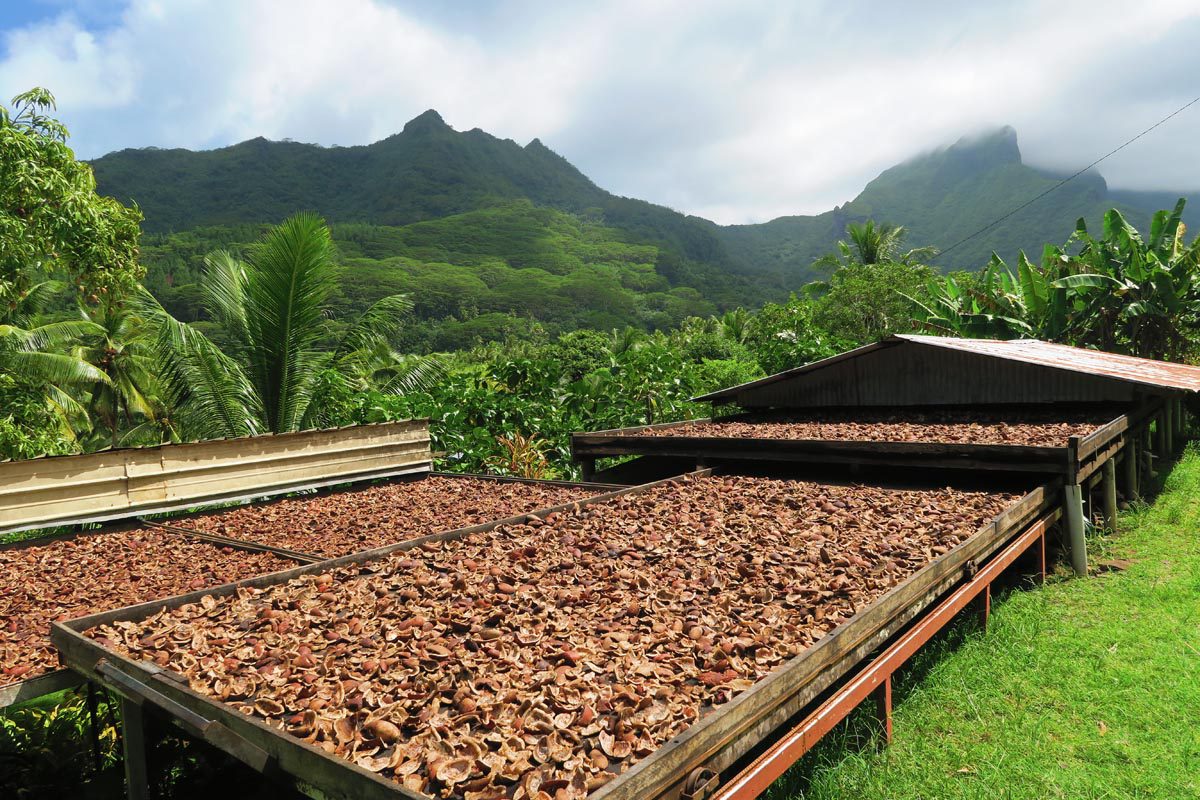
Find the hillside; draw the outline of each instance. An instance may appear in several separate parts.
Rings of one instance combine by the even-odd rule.
[[[536,139],[524,146],[479,131],[455,132],[432,110],[408,122],[401,133],[367,146],[333,147],[258,139],[211,151],[123,150],[92,162],[102,192],[142,206],[147,232],[168,233],[206,227],[275,222],[298,209],[315,209],[334,223],[398,227],[520,202],[556,209],[602,227],[627,244],[656,247],[655,271],[671,285],[695,287],[719,305],[751,304],[787,293],[813,278],[812,260],[831,250],[849,222],[871,218],[908,227],[910,244],[947,248],[1055,184],[1062,177],[1023,164],[1015,130],[1005,128],[926,153],[884,171],[850,202],[819,215],[784,217],[760,224],[722,227],[657,205],[608,193]],[[1107,208],[1120,207],[1136,225],[1145,226],[1154,210],[1173,205],[1177,193],[1115,191],[1094,171],[1078,178],[962,246],[936,264],[941,269],[979,268],[994,250],[1009,260],[1022,248],[1035,255],[1046,242],[1064,242],[1081,215],[1096,225]],[[403,237],[382,237],[402,249],[375,255],[414,258]],[[1200,203],[1188,209],[1192,222],[1200,218]]]
[[[316,210],[333,223],[354,222],[398,226],[470,211],[517,199],[603,220],[635,242],[659,244],[676,256],[734,270],[712,223],[639,200],[618,197],[599,188],[573,166],[536,139],[524,147],[476,129],[457,133],[432,109],[408,122],[402,132],[368,146],[330,147],[259,138],[211,151],[144,149],[118,151],[92,162],[100,191],[126,201],[136,201],[145,212],[145,231],[159,233],[251,222],[277,222],[299,209]]]
[[[744,300],[749,282],[731,280],[729,276],[702,263],[682,262],[669,279],[659,267],[664,257],[658,245],[626,243],[623,232],[524,199],[404,226],[382,226],[363,223],[334,223],[332,231],[342,267],[341,285],[330,309],[337,319],[347,320],[382,297],[407,292],[414,300],[413,324],[406,331],[406,346],[414,351],[456,349],[513,335],[531,336],[538,326],[551,335],[581,328],[605,330],[630,326],[649,330],[676,327],[686,316],[705,316]],[[141,255],[147,267],[146,285],[171,313],[188,322],[203,319],[200,279],[205,254],[219,248],[240,252],[262,235],[266,225],[206,226],[178,233],[145,235]]]

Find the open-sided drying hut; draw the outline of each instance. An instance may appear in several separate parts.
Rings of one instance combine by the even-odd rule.
[[[974,340],[916,335],[898,335],[830,358],[696,398],[735,413],[714,419],[575,434],[572,441],[573,455],[582,464],[585,476],[593,478],[598,457],[642,456],[624,471],[644,464],[643,475],[658,463],[673,471],[700,465],[778,470],[783,463],[903,468],[907,477],[914,470],[957,470],[1027,474],[1038,481],[1053,479],[1066,486],[1068,521],[1081,543],[1084,488],[1104,480],[1104,509],[1110,523],[1116,518],[1117,466],[1121,461],[1125,495],[1136,497],[1141,475],[1176,449],[1187,413],[1182,399],[1200,391],[1200,368],[1031,340]],[[1082,553],[1076,553],[1076,569],[1083,569]],[[599,475],[614,480],[620,470]]]

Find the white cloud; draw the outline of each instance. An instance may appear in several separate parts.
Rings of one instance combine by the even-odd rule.
[[[1064,168],[1081,166],[1185,102],[1200,59],[1193,45],[1200,21],[1192,3],[1154,0],[1136,7],[1108,0],[974,4],[811,3],[617,2],[584,5],[507,2],[430,10],[375,0],[170,0],[135,0],[111,23],[98,29],[69,12],[4,35],[0,92],[10,95],[36,84],[55,90],[79,151],[86,157],[127,146],[213,147],[260,135],[342,145],[371,142],[399,130],[408,119],[432,106],[459,130],[476,127],[523,142],[538,136],[606,188],[726,222],[759,221],[783,214],[819,212],[853,197],[869,177],[907,156],[986,126],[1013,123],[1030,162]],[[1112,184],[1144,188],[1200,188],[1200,161],[1193,152],[1200,121],[1199,105],[1101,167]]]

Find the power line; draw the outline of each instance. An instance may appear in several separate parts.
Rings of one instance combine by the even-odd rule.
[[[990,229],[1037,201],[1060,188],[1067,183],[1081,175],[1149,133],[1190,107],[1200,101],[1200,95],[1113,150],[1029,200],[1025,202],[983,227],[940,252],[930,260],[933,262]]]

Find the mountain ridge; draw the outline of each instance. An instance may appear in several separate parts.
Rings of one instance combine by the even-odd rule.
[[[1059,182],[1061,176],[1023,164],[1016,130],[1009,126],[970,136],[912,157],[881,172],[853,199],[822,214],[780,217],[763,223],[724,226],[653,203],[609,193],[536,137],[524,146],[480,130],[456,131],[432,108],[409,121],[400,132],[368,145],[330,147],[256,138],[215,150],[125,149],[92,161],[100,191],[142,206],[146,231],[159,233],[250,222],[276,222],[302,208],[316,210],[334,223],[362,222],[387,226],[407,225],[523,199],[598,221],[625,234],[631,242],[661,246],[659,270],[668,275],[689,260],[786,290],[816,276],[811,261],[832,249],[848,223],[870,218],[907,227],[909,246],[932,245],[943,249],[968,237]],[[1097,225],[1107,207],[1118,207],[1141,228],[1156,208],[1173,206],[1176,193],[1110,190],[1100,173],[1091,170],[959,246],[939,267],[976,268],[994,251],[1011,260],[1019,247],[1035,258],[1044,243],[1065,241],[1080,216]]]

